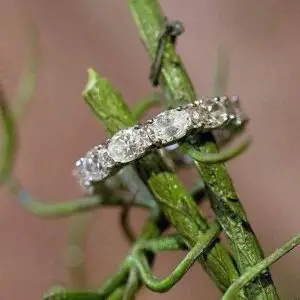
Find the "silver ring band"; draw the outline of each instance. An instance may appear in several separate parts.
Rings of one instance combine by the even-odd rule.
[[[77,178],[80,185],[86,191],[90,190],[92,183],[101,181],[112,175],[123,166],[130,163],[143,156],[151,150],[161,148],[175,143],[186,137],[192,132],[196,130],[203,132],[211,131],[229,126],[241,127],[248,119],[241,110],[239,100],[237,96],[231,97],[223,96],[216,98],[210,98],[198,100],[193,103],[164,111],[143,124],[120,130],[103,144],[95,146],[76,162],[73,173]]]

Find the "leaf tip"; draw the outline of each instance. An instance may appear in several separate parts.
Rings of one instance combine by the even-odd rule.
[[[82,94],[85,97],[90,91],[94,89],[96,84],[99,82],[99,76],[97,72],[93,69],[92,68],[88,68],[87,73],[88,73],[88,77],[87,82],[83,91]]]

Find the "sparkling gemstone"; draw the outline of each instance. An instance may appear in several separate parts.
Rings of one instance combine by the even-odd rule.
[[[226,96],[222,96],[219,101],[224,105],[228,115],[228,118],[231,120],[235,119],[237,115],[237,103],[233,102],[230,98]]]
[[[240,105],[240,101],[238,97],[239,96],[235,96],[231,97],[231,102],[234,112],[235,119],[234,121],[234,125],[239,126],[245,125],[249,120],[248,116],[243,112]]]
[[[141,156],[152,144],[145,130],[146,129],[133,127],[126,129],[120,131],[114,135],[109,143],[108,148],[108,152],[111,157],[117,162],[126,163],[131,161]]]
[[[116,163],[109,157],[108,152],[106,148],[102,146],[96,146],[87,153],[84,157],[77,161],[75,167],[74,174],[78,179],[81,186],[89,186],[91,181],[98,181],[103,179],[109,175],[111,167]]]
[[[184,109],[188,112],[193,124],[195,128],[201,127],[206,121],[207,117],[207,115],[203,107],[199,105],[199,104],[197,101],[196,103],[187,105]]]
[[[220,100],[226,107],[230,122],[226,123],[226,126],[212,130],[216,140],[219,145],[223,145],[230,141],[234,135],[238,134],[245,126],[249,119],[244,113],[241,109],[239,99],[237,96],[234,96],[229,98],[226,96],[220,97]]]
[[[204,123],[206,129],[212,129],[217,128],[225,124],[228,120],[229,116],[228,117],[228,112],[226,108],[226,105],[220,101],[216,98],[210,98],[203,100],[201,106],[204,108],[205,112],[204,112],[207,116]]]
[[[96,181],[101,180],[108,176],[109,172],[110,174],[110,170],[114,165],[115,163],[113,159],[109,156],[108,151],[104,146],[96,146],[86,154],[85,159],[85,169],[92,181]]]
[[[91,185],[91,179],[85,167],[85,163],[86,159],[85,158],[81,158],[75,163],[75,167],[73,171],[73,176],[75,176],[76,177],[78,181],[80,186],[84,189]]]
[[[184,110],[171,109],[160,114],[152,120],[152,123],[148,124],[147,129],[148,134],[151,140],[155,143],[161,143],[165,144],[170,142],[175,141],[185,136],[187,132],[191,127],[192,123],[190,115],[187,111],[183,109]]]
[[[85,158],[81,158],[76,162],[75,167],[75,168],[73,171],[73,175],[76,177],[81,188],[85,193],[91,194],[93,190],[91,179],[88,173],[85,168]]]

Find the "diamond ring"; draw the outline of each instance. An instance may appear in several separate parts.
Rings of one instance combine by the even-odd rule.
[[[98,182],[103,180],[114,174],[123,166],[145,155],[152,149],[158,149],[176,143],[195,131],[206,132],[224,128],[227,126],[241,127],[248,119],[240,108],[239,100],[237,96],[231,97],[223,96],[216,98],[210,98],[198,100],[192,103],[162,112],[155,117],[142,124],[120,130],[103,144],[95,146],[76,162],[73,174],[77,177],[79,183],[85,191],[89,191],[94,182]]]

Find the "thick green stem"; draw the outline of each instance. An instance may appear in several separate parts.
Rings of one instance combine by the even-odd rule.
[[[136,166],[139,173],[152,192],[169,221],[175,226],[178,231],[187,241],[191,248],[195,245],[199,236],[199,232],[205,235],[209,227],[201,212],[199,212],[196,204],[190,194],[187,192],[178,178],[168,167],[162,158],[157,152],[153,152],[138,161]],[[108,81],[102,78],[94,71],[89,69],[89,79],[83,94],[84,98],[98,118],[103,122],[108,134],[112,135],[122,128],[133,126],[136,122],[121,96]],[[217,240],[205,259],[199,259],[205,269],[214,280],[219,288],[224,291],[229,287],[233,280],[238,277],[238,273],[227,250]]]
[[[224,165],[220,164],[215,165],[197,164],[200,173],[210,193],[209,194],[212,206],[218,218],[230,241],[235,259],[240,272],[243,273],[249,268],[255,265],[263,259],[263,254],[259,244],[250,226],[245,213],[233,187],[230,177],[226,170]],[[165,43],[163,62],[160,79],[160,85],[165,95],[166,101],[166,105],[173,107],[186,102],[192,102],[196,100],[196,93],[192,84],[186,72],[179,56],[177,55],[171,40]],[[154,59],[157,48],[157,38],[163,27],[164,23],[164,18],[161,10],[156,0],[129,0],[129,5],[135,21],[138,27],[141,38],[151,58]],[[279,299],[270,276],[267,272],[267,276],[261,277],[247,289],[248,294],[250,299]],[[208,134],[203,137],[196,148],[201,154],[217,152],[217,148],[212,135]]]

